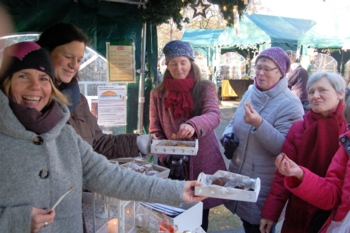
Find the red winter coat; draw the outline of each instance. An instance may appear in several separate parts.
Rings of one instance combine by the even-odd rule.
[[[304,175],[303,179],[301,182],[294,177],[286,177],[284,181],[285,186],[294,194],[311,204],[321,209],[330,210],[335,209],[327,221],[323,226],[320,231],[322,233],[326,232],[328,227],[332,220],[338,222],[342,221],[350,210],[350,162],[349,158],[350,152],[350,132],[348,132],[340,138],[341,145],[334,157],[329,167],[325,178],[320,177],[311,172],[307,169],[303,167]]]
[[[337,108],[333,113],[337,116],[332,119],[322,117],[321,115],[310,111],[303,116],[304,120],[299,122],[294,123],[287,135],[286,140],[281,151],[285,153],[288,157],[299,165],[306,167],[320,176],[324,177],[331,161],[338,148],[338,137],[346,131],[346,122],[342,115],[343,104],[342,106]],[[284,186],[284,176],[280,174],[277,169],[274,181],[261,213],[262,218],[270,219],[277,222],[285,204],[288,202],[285,214],[285,219],[282,228],[282,233],[308,233],[311,221],[315,214],[321,210],[296,196],[291,194]],[[334,124],[331,130],[329,126],[330,123]],[[328,129],[322,130],[323,126]],[[336,126],[339,130],[334,130]],[[330,130],[333,134],[329,134]]]

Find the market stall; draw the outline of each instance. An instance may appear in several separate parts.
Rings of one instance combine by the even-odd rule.
[[[127,125],[118,127],[113,133],[132,133],[136,131],[143,134],[148,128],[148,111],[149,93],[152,88],[152,84],[156,77],[156,67],[158,58],[157,49],[157,38],[156,25],[148,25],[142,20],[141,10],[146,1],[132,0],[122,0],[100,1],[90,0],[68,1],[56,1],[54,0],[33,2],[29,0],[5,0],[1,2],[7,9],[14,23],[16,32],[34,32],[39,33],[49,26],[53,24],[61,22],[73,24],[80,28],[87,34],[90,39],[91,47],[104,57],[106,56],[106,42],[112,42],[117,40],[132,41],[135,45],[135,71],[137,69],[135,83],[127,83],[127,95],[132,98],[127,98]],[[82,81],[91,82],[95,81],[96,77],[100,77],[100,81],[107,85],[108,79],[105,65],[93,62],[91,67]],[[97,86],[102,84],[93,83],[87,92],[87,97],[92,96],[96,96]],[[146,82],[146,74],[148,77],[148,82]]]

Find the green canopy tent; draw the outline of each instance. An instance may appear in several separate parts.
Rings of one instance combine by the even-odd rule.
[[[216,45],[221,47],[224,51],[231,48],[239,50],[246,49],[254,49],[258,48],[263,49],[270,47],[278,46],[285,50],[297,50],[298,39],[312,27],[315,23],[315,21],[303,19],[289,18],[276,16],[253,14],[255,15],[250,15],[244,14],[239,24],[239,29],[237,30],[232,27],[228,27],[219,37],[215,44]]]
[[[224,31],[224,29],[186,29],[181,39],[182,40],[190,43],[194,50],[200,51],[200,52],[204,53],[207,57],[208,66],[212,66],[212,58],[215,52],[215,43],[218,38]]]
[[[145,3],[143,0],[112,0],[108,1],[86,0],[40,0],[36,1],[26,0],[3,0],[2,4],[8,11],[15,25],[16,32],[35,32],[39,33],[49,26],[56,23],[63,22],[73,24],[80,28],[87,34],[91,41],[91,47],[98,51],[102,56],[106,56],[106,42],[118,41],[121,43],[127,43],[131,40],[135,45],[135,69],[140,71],[136,75],[136,83],[129,83],[127,86],[127,94],[129,97],[127,100],[127,123],[126,127],[122,127],[117,133],[131,133],[136,130],[141,133],[148,128],[148,108],[144,109],[143,106],[148,106],[149,94],[156,76],[156,67],[158,58],[157,49],[157,34],[155,25],[147,25],[143,23],[140,11]],[[145,70],[148,70],[147,76],[150,78],[145,78]]]
[[[317,24],[313,27],[299,39],[298,43],[300,47],[307,48],[313,48],[318,50],[318,52],[322,52],[330,53],[333,58],[337,60],[338,64],[338,69],[343,75],[345,70],[344,63],[350,59],[350,52],[348,51],[350,48],[350,31],[348,28],[348,23],[350,20],[350,14],[343,14],[341,15],[337,15],[329,18],[325,18],[317,22]],[[303,55],[307,55],[307,50],[303,48]]]
[[[316,21],[310,20],[275,16],[255,14],[252,15],[244,14],[239,23],[239,28],[227,27],[223,33],[219,36],[218,40],[214,43],[217,48],[220,48],[221,54],[228,52],[236,51],[249,61],[260,51],[270,47],[280,47],[285,50],[290,50],[297,51],[298,39],[312,27]],[[250,65],[248,65],[247,70],[250,70]]]

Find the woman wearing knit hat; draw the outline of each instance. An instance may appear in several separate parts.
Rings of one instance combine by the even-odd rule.
[[[306,86],[311,109],[303,116],[303,120],[295,123],[287,134],[286,139],[281,151],[291,160],[322,177],[325,176],[332,159],[339,147],[339,143],[338,139],[339,135],[346,132],[346,121],[343,116],[345,85],[344,79],[338,73],[317,72],[310,76]],[[267,232],[269,227],[278,220],[283,208],[288,201],[285,214],[285,218],[282,228],[282,232],[290,233],[299,232],[318,232],[331,212],[323,212],[317,207],[310,204],[289,192],[284,186],[284,176],[280,173],[276,171],[276,175],[262,211],[261,229]],[[308,184],[312,186],[315,184]]]
[[[44,48],[48,50],[54,67],[55,83],[59,90],[66,95],[70,103],[69,109],[72,114],[67,123],[72,126],[79,135],[94,148],[95,151],[105,156],[109,159],[113,159],[123,157],[135,157],[139,156],[139,151],[143,154],[148,154],[150,150],[151,135],[123,134],[118,135],[104,134],[97,123],[97,119],[90,111],[86,97],[80,93],[78,82],[79,78],[78,72],[84,55],[86,45],[88,44],[88,38],[81,30],[73,25],[64,23],[58,23],[49,27],[41,34],[37,43]]]
[[[281,48],[275,47],[271,47],[261,52],[256,59],[255,64],[255,81],[253,86],[246,91],[234,115],[229,124],[226,128],[220,141],[225,150],[226,155],[232,157],[229,166],[229,171],[254,178],[258,177],[262,180],[261,188],[258,199],[256,203],[233,201],[224,205],[234,214],[238,214],[242,221],[246,233],[260,233],[260,218],[261,211],[269,191],[271,187],[276,169],[274,163],[276,157],[280,152],[286,136],[293,123],[302,119],[303,109],[300,100],[289,90],[286,75],[290,67],[290,60],[288,56]],[[230,139],[233,132],[239,141],[238,147],[233,151],[232,145]]]
[[[214,84],[208,80],[202,80],[200,69],[194,62],[193,50],[188,42],[178,40],[174,40],[167,43],[163,49],[167,67],[162,82],[155,88],[151,91],[150,104],[150,120],[149,133],[153,134],[159,139],[173,139],[175,133],[177,139],[184,140],[193,140],[197,137],[199,144],[199,148],[196,156],[186,156],[182,158],[176,158],[173,156],[159,155],[160,164],[171,168],[170,178],[177,179],[196,179],[201,172],[208,174],[212,174],[219,170],[226,170],[225,164],[220,152],[218,140],[214,130],[220,124],[220,111],[216,94],[216,88]],[[209,209],[223,203],[223,200],[209,198],[203,202],[204,204],[202,228],[206,231],[208,226]],[[184,165],[181,170],[176,166],[181,164]]]
[[[82,208],[81,204],[82,194],[82,186],[99,193],[125,200],[133,200],[162,203],[172,205],[180,205],[182,201],[188,202],[201,201],[203,197],[194,197],[191,186],[200,184],[196,181],[175,181],[146,176],[133,172],[111,163],[103,156],[94,152],[91,146],[87,143],[66,123],[70,116],[70,111],[66,105],[67,99],[54,87],[54,71],[47,51],[34,42],[23,42],[6,47],[3,52],[3,60],[0,72],[0,177],[0,226],[1,232],[82,232]],[[53,211],[51,209],[62,194],[74,185],[75,186]]]

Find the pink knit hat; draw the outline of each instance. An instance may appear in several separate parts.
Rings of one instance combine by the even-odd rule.
[[[255,65],[256,65],[259,59],[263,57],[267,58],[273,61],[277,66],[283,77],[284,77],[289,70],[290,68],[291,62],[289,57],[285,51],[278,47],[271,47],[261,52],[258,56],[255,61]]]

